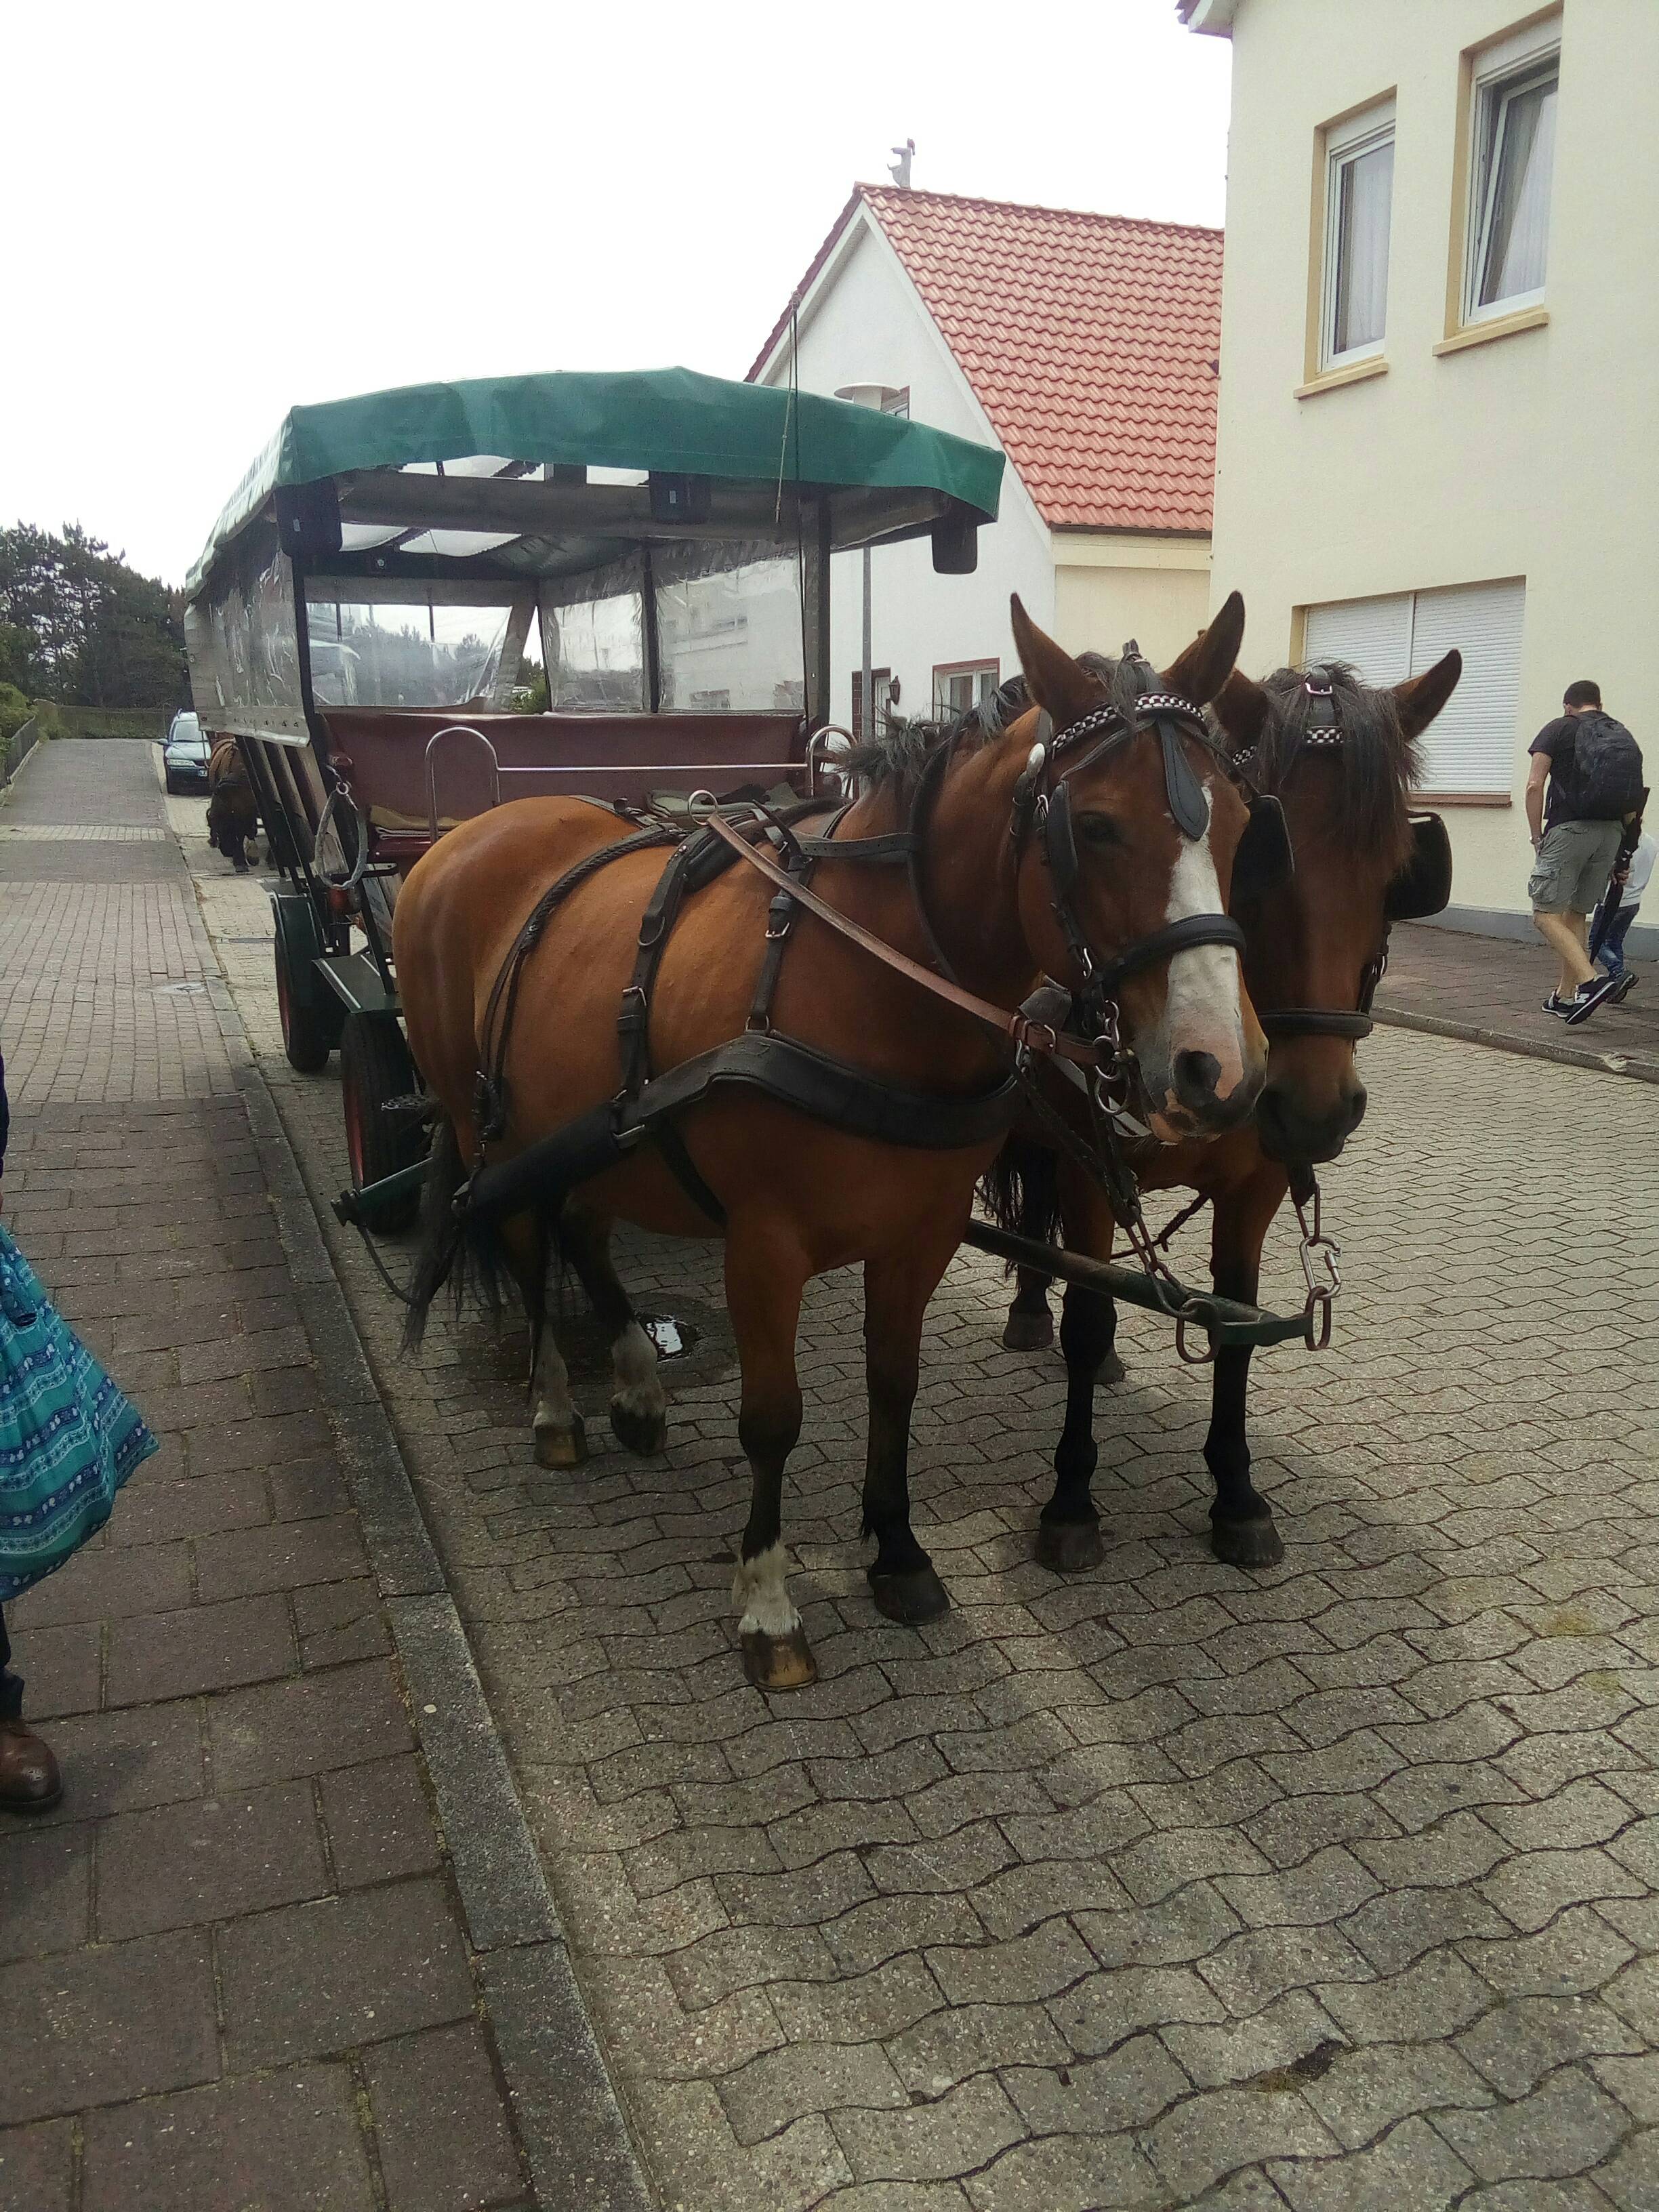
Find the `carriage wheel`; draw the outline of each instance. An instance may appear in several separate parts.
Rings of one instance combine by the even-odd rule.
[[[418,1162],[427,1148],[424,1125],[412,1115],[389,1115],[384,1110],[388,1101],[409,1096],[418,1088],[418,1078],[401,1031],[392,1017],[354,1012],[347,1016],[340,1039],[340,1071],[346,1140],[353,1188],[358,1191]],[[390,1232],[410,1226],[419,1212],[420,1194],[416,1190],[392,1206],[379,1208],[373,1226]]]
[[[290,1064],[300,1073],[317,1073],[325,1067],[335,1038],[325,1010],[303,1003],[292,968],[293,957],[280,924],[274,938],[275,976],[284,1050]]]

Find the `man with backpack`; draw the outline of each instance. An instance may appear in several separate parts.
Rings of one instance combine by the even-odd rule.
[[[1603,710],[1599,685],[1585,679],[1566,687],[1563,715],[1547,724],[1533,742],[1525,804],[1536,858],[1528,886],[1536,929],[1559,957],[1558,984],[1543,1006],[1571,1025],[1580,1025],[1619,989],[1618,976],[1597,974],[1587,954],[1587,918],[1601,896],[1620,848],[1624,823],[1641,807],[1642,754],[1629,730]]]

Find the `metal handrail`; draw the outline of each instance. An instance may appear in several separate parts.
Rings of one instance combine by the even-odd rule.
[[[428,833],[434,842],[440,834],[434,750],[445,738],[468,738],[483,746],[489,757],[491,807],[501,805],[503,779],[531,777],[582,777],[623,771],[631,776],[684,776],[690,772],[685,763],[589,763],[502,767],[489,736],[472,726],[454,723],[435,731],[423,750]],[[805,772],[807,798],[815,797],[820,773],[816,750],[827,739],[838,737],[854,744],[851,733],[836,726],[826,726],[809,738],[804,760],[781,762],[730,761],[698,763],[695,772],[702,776],[740,775],[750,779],[761,775],[786,777]]]

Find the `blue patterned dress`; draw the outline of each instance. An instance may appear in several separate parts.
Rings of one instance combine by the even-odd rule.
[[[117,1492],[140,1462],[158,1449],[156,1442],[137,1413],[52,1306],[34,1274],[0,1224],[0,1605],[9,1601],[61,1565],[109,1518]],[[0,1064],[0,1158],[5,1138],[3,1066]]]

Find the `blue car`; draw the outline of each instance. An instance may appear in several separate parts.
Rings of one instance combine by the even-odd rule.
[[[174,715],[163,750],[165,787],[169,795],[187,793],[207,793],[210,746],[194,712],[182,711]]]

